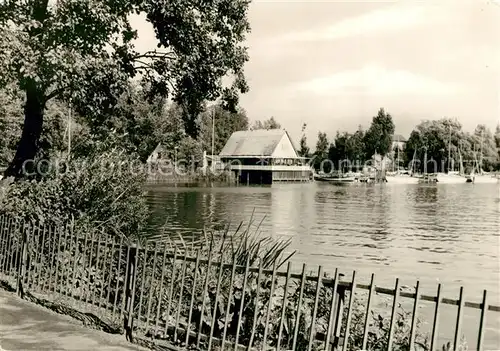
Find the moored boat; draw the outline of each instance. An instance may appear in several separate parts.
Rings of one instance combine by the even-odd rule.
[[[358,182],[360,177],[360,174],[352,172],[346,172],[346,173],[339,171],[333,171],[328,173],[324,173],[314,174],[314,180],[319,181],[325,182],[340,183],[349,183]]]
[[[411,169],[407,170],[399,169],[395,172],[386,172],[386,178],[387,183],[392,184],[418,184],[420,177],[415,175],[414,171],[416,155],[416,149],[414,152],[413,158],[411,162]],[[399,158],[397,163],[399,164]],[[399,152],[397,156],[399,157]]]
[[[354,176],[341,176],[321,175],[314,175],[314,180],[319,181],[325,182],[342,183],[352,183],[357,181],[357,178]]]
[[[386,176],[387,183],[392,184],[417,184],[419,180],[419,178],[408,173],[399,173],[393,174],[387,173]]]
[[[435,174],[435,182],[442,184],[461,184],[466,183],[467,179],[468,178],[457,173],[451,172],[447,173],[439,173]]]
[[[418,178],[418,183],[437,183],[436,179],[437,179],[435,174],[426,173],[421,176],[423,177]]]
[[[466,182],[470,183],[479,184],[498,184],[500,183],[500,179],[498,177],[487,174],[472,174],[467,177],[467,178]]]
[[[499,174],[487,172],[483,171],[483,135],[481,132],[481,145],[478,158],[476,151],[474,157],[475,164],[472,171],[470,175],[468,175],[467,182],[477,184],[496,184],[500,183]]]

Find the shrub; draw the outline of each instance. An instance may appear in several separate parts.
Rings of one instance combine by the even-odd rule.
[[[105,150],[97,149],[87,157],[78,157],[68,162],[63,159],[56,159],[49,164],[45,162],[39,162],[37,179],[21,180],[5,185],[0,197],[0,214],[5,214],[15,218],[35,223],[54,225],[65,225],[74,220],[75,228],[82,230],[86,228],[98,229],[107,233],[128,236],[138,236],[145,228],[148,217],[148,209],[143,189],[144,174],[138,171],[139,167],[130,156],[117,149]]]

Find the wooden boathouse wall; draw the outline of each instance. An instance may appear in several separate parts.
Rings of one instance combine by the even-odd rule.
[[[312,180],[312,173],[303,171],[286,171],[246,170],[242,170],[235,173],[239,183],[241,184],[258,185],[269,185],[274,183],[287,182],[308,182]]]

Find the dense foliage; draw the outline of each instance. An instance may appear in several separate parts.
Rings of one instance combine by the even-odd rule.
[[[22,107],[24,102],[24,98],[18,89],[11,87],[10,88],[0,89],[0,133],[2,137],[0,140],[0,167],[7,165],[14,157],[21,134],[23,125]],[[58,155],[67,148],[67,135],[68,109],[66,105],[57,100],[52,100],[47,103],[45,115],[45,123],[43,127],[39,142],[40,148],[35,158],[47,158]]]
[[[379,154],[383,156],[389,156],[392,152],[392,141],[395,128],[391,115],[387,113],[381,108],[373,119],[369,129],[365,132],[360,125],[356,132],[352,133],[338,131],[333,141],[329,143],[326,133],[319,132],[315,155],[315,168],[319,169],[322,161],[327,159],[332,162],[327,164],[323,163],[324,172],[330,172],[332,167],[337,170],[342,169],[342,170],[362,167],[363,163],[372,158],[374,154]]]
[[[315,169],[318,170],[322,167],[322,161],[328,158],[328,152],[329,144],[326,133],[320,132],[318,132],[318,137],[314,154],[314,158],[313,163]],[[330,171],[328,170],[330,169],[322,169],[326,172]]]
[[[362,163],[367,159],[366,154],[368,152],[365,147],[365,135],[361,127],[353,134],[346,132],[340,133],[339,131],[329,149],[329,158],[337,169],[348,167],[354,167]],[[345,160],[350,160],[350,165],[343,161]]]
[[[197,137],[196,119],[205,100],[214,100],[221,97],[225,107],[234,110],[238,100],[238,94],[249,90],[243,74],[243,65],[248,59],[245,47],[241,45],[249,28],[247,18],[248,0],[227,0],[204,3],[195,0],[155,1],[146,0],[126,1],[104,0],[93,2],[35,0],[28,2],[17,0],[0,2],[0,88],[10,84],[17,85],[25,98],[23,131],[14,158],[7,171],[7,175],[22,176],[22,166],[25,160],[33,159],[41,147],[40,142],[48,101],[55,99],[68,102],[72,99],[76,111],[90,121],[90,125],[100,125],[109,118],[120,97],[127,88],[129,79],[138,75],[148,89],[148,96],[169,96],[183,106],[183,123],[188,136]],[[138,33],[130,25],[131,14],[144,14],[155,31],[158,49],[140,54],[133,45]],[[230,86],[223,86],[223,77],[232,79]]]
[[[302,157],[309,157],[310,153],[310,149],[307,144],[307,138],[305,134],[305,132],[307,125],[304,123],[301,130],[302,134],[299,145],[298,155]]]
[[[274,117],[270,117],[269,119],[263,121],[259,120],[255,121],[250,127],[250,130],[259,130],[266,129],[264,130],[277,129],[281,129],[281,124],[277,122],[275,118]]]
[[[15,93],[8,94],[6,89],[0,89],[0,167],[9,163],[13,159],[15,152],[17,140],[18,140],[21,134],[22,124],[22,101],[21,96],[14,94]]]
[[[229,137],[235,131],[248,129],[249,122],[245,111],[240,108],[235,112],[228,112],[220,103],[209,107],[196,118],[199,129],[198,138],[193,138],[186,133],[183,122],[183,109],[179,104],[166,102],[162,99],[157,99],[151,102],[145,99],[144,90],[135,85],[130,85],[128,90],[123,93],[114,109],[114,114],[109,116],[106,120],[93,124],[73,111],[69,112],[71,107],[54,99],[48,103],[45,117],[46,121],[43,130],[40,143],[42,147],[39,158],[49,159],[68,152],[68,120],[71,120],[71,156],[76,157],[84,157],[105,139],[108,145],[119,148],[127,153],[136,155],[141,162],[145,162],[157,146],[161,145],[164,158],[184,160],[190,163],[200,164],[203,150],[210,154],[212,146],[212,138],[215,137],[215,154],[219,153]],[[1,110],[0,130],[5,130],[5,136],[0,142],[0,167],[8,164],[16,149],[16,144],[21,132],[22,119],[20,106],[21,102],[15,101],[7,101]]]
[[[435,171],[458,170],[462,167],[465,172],[475,171],[478,172],[481,168],[486,171],[491,171],[499,168],[500,164],[500,159],[499,148],[491,131],[484,125],[478,125],[473,133],[469,133],[462,130],[462,126],[457,120],[444,118],[443,119],[432,121],[425,121],[416,126],[407,142],[405,150],[407,161],[411,162],[414,156],[418,160],[420,170],[424,168],[423,161],[425,156],[436,164],[438,169]]]
[[[143,184],[145,174],[132,157],[122,151],[102,145],[102,148],[97,148],[87,157],[74,158],[69,163],[64,159],[55,159],[53,163],[38,163],[36,172],[44,176],[38,180],[14,182],[6,186],[0,195],[0,214],[7,214],[12,217],[34,223],[53,225],[66,225],[72,222],[81,229],[90,228],[112,234],[130,237],[139,235],[144,231],[149,214],[144,195]]]
[[[373,117],[372,123],[370,127],[366,132],[364,138],[365,151],[367,155],[372,155],[376,153],[385,156],[391,151],[392,143],[392,138],[394,134],[395,128],[391,115],[385,112],[385,111],[382,107],[378,112],[377,116]]]
[[[218,155],[233,132],[243,130],[248,130],[249,126],[249,121],[245,111],[240,108],[235,112],[225,111],[221,105],[215,105],[206,109],[199,117],[200,132],[199,139],[203,150],[206,150],[208,154],[212,154],[212,140],[214,143],[214,154]]]

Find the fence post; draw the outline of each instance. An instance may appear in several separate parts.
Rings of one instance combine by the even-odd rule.
[[[332,350],[337,350],[340,345],[341,331],[343,315],[345,299],[345,295],[346,287],[339,285],[337,289],[337,299],[336,314],[334,326],[334,332],[333,339]],[[338,279],[339,283],[344,274],[340,273]]]
[[[17,265],[17,280],[16,293],[22,298],[24,298],[24,290],[22,284],[25,278],[26,274],[26,270],[28,251],[28,230],[26,230],[26,225],[24,222],[22,229],[21,240],[22,246],[21,250],[18,250],[17,255],[21,255],[16,259]]]
[[[124,315],[124,326],[126,338],[129,342],[133,341],[132,335],[133,325],[133,315],[135,288],[136,279],[137,261],[137,244],[132,244],[129,251],[128,264],[128,274],[126,278],[126,288],[125,292],[126,296],[126,301]]]

